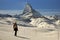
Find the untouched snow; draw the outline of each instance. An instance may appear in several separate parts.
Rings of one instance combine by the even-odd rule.
[[[7,24],[9,23],[5,24],[7,23],[4,24],[0,23],[0,40],[56,40],[60,40],[60,31],[60,29],[58,33],[58,30],[54,28],[54,25],[53,28],[55,29],[48,28],[50,29],[44,28],[40,28],[41,25],[39,26],[40,25],[35,24],[38,26],[40,27],[38,28],[36,27],[28,27],[30,26],[26,27],[22,26],[18,26],[19,31],[18,32],[17,37],[14,36],[14,32],[13,29],[12,24]],[[9,19],[11,20],[13,18],[7,18],[4,20]],[[4,23],[3,19],[0,19],[0,21],[2,21]],[[47,24],[43,24],[45,25],[49,25],[50,24],[45,23]],[[41,20],[38,22],[37,22],[38,24]],[[56,22],[59,23],[59,21]],[[52,25],[53,24],[50,25],[51,27]],[[43,19],[42,21],[44,21]],[[37,20],[38,20],[38,19],[37,18]],[[6,22],[6,21],[5,20],[5,22]],[[59,39],[58,39],[58,38],[59,38]]]
[[[31,27],[31,25],[30,26],[27,26],[27,25],[25,26],[18,25],[18,29],[20,30],[18,31],[17,37],[14,36],[14,31],[13,31],[12,23],[13,23],[12,21],[15,21],[16,19],[17,23],[19,24],[18,22],[22,23],[23,24],[25,22],[17,20],[16,18],[0,18],[0,40],[60,40],[60,29],[58,31],[53,24],[49,24],[46,21],[49,21],[43,18],[33,19],[33,18],[31,19],[32,21],[31,22],[31,24],[38,27]],[[58,24],[60,23],[59,19],[58,21],[56,21],[55,23]],[[28,23],[25,23],[25,24],[28,24]],[[10,21],[10,24],[9,24]],[[7,21],[9,21],[7,22]],[[40,23],[42,23],[40,24]],[[41,25],[41,24],[43,24]],[[42,27],[42,26],[44,26]],[[27,26],[27,27],[26,26]],[[60,27],[59,28],[60,28]]]
[[[13,25],[10,25],[0,24],[0,40],[58,40],[58,31],[57,30],[53,31],[49,32],[51,31],[43,32],[41,29],[41,31],[36,28],[30,27],[26,27],[18,26],[19,29],[17,37],[14,36],[14,32],[12,26]],[[59,32],[60,32],[60,31],[59,30]],[[59,36],[60,38],[60,35]]]

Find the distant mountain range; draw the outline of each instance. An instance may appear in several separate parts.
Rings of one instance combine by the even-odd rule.
[[[0,14],[0,17],[12,17],[12,15],[6,14]]]

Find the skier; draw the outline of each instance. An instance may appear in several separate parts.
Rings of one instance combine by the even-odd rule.
[[[13,28],[15,32],[15,34],[13,35],[17,36],[18,26],[17,28],[17,23],[15,23],[17,22],[13,23]]]

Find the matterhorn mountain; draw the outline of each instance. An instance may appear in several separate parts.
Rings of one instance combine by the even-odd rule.
[[[22,14],[21,13],[21,17],[26,18],[33,18],[31,17],[36,18],[43,16],[38,12],[39,11],[34,10],[30,4],[28,2],[25,6],[25,7]]]
[[[29,24],[30,24],[38,28],[42,28],[49,29],[54,29],[56,26],[56,22],[57,20],[53,17],[46,17],[44,16],[34,9],[32,7],[28,2],[25,6],[25,7],[22,14],[20,16],[24,21],[28,22],[29,20]]]

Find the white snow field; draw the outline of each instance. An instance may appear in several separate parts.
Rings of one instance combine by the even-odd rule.
[[[18,24],[18,33],[16,38],[14,35],[14,33],[12,25],[14,24],[9,24],[6,22],[7,20],[8,18],[1,19],[3,18],[0,18],[0,19],[0,40],[60,40],[59,37],[60,39],[60,30],[57,30],[57,29],[53,27],[54,29],[49,28],[51,29],[48,28],[44,28],[43,27],[41,28],[35,27],[31,27],[19,26]],[[11,19],[13,19],[15,18],[9,18],[10,19],[9,21],[8,19],[8,21],[12,22],[11,21]],[[60,21],[55,22],[58,23]],[[47,23],[47,25],[48,25],[48,24]],[[58,33],[58,31],[59,31],[59,32]]]

